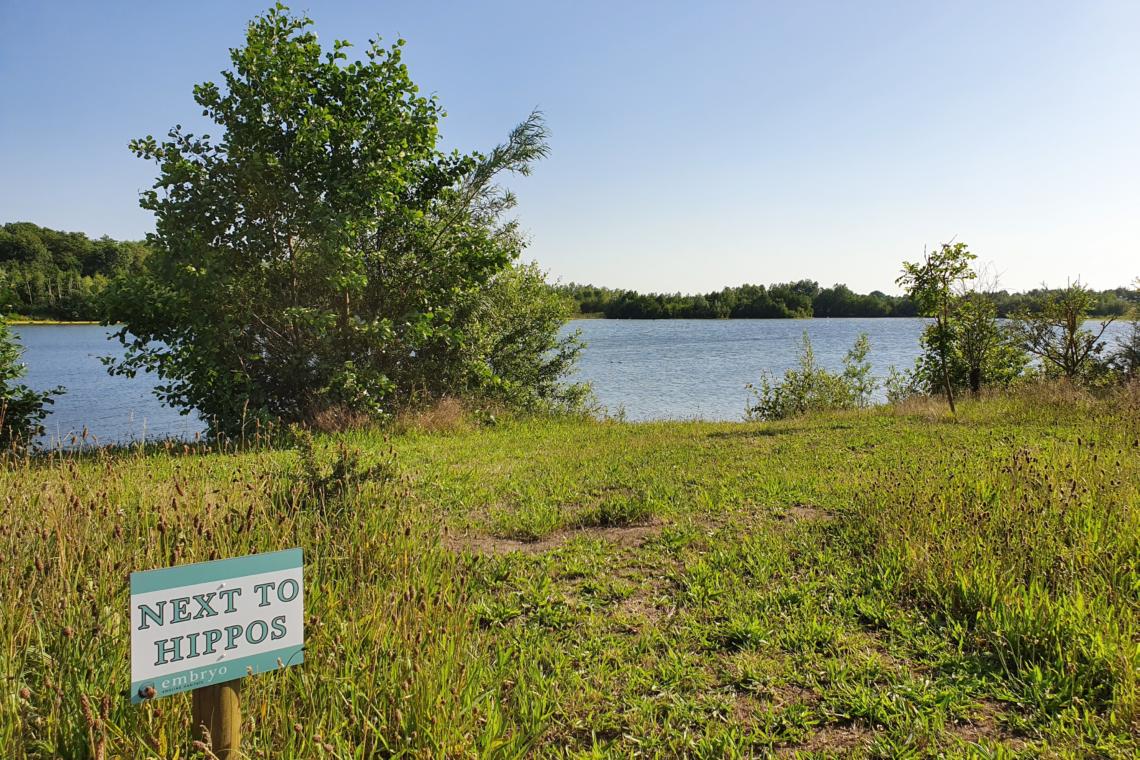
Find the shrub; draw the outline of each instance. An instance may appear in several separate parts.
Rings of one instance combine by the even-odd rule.
[[[920,337],[921,352],[907,380],[913,392],[932,395],[943,394],[947,378],[954,392],[969,391],[976,395],[984,387],[1008,387],[1024,376],[1028,363],[1028,357],[1008,330],[997,323],[992,304],[979,294],[971,293],[962,297],[956,312],[942,324],[931,323]],[[941,356],[942,333],[945,332],[946,357],[944,374]]]
[[[782,379],[778,381],[768,372],[761,379],[759,388],[750,386],[756,403],[747,409],[746,416],[749,420],[780,420],[816,411],[857,408],[868,405],[877,383],[871,376],[871,368],[867,358],[870,348],[869,340],[865,334],[859,336],[852,348],[843,358],[844,370],[838,374],[831,373],[817,365],[810,339],[805,331],[802,338],[802,346],[797,367],[786,371]]]
[[[365,463],[363,451],[340,442],[332,454],[323,454],[317,446],[311,432],[295,426],[292,431],[299,456],[300,473],[284,479],[289,490],[281,495],[292,510],[311,510],[324,514],[343,512],[352,506],[351,502],[370,486],[381,490],[397,482],[398,470],[394,448],[390,448],[378,462]]]
[[[1106,344],[1101,339],[1114,317],[1106,318],[1093,331],[1082,327],[1089,317],[1095,301],[1093,292],[1077,282],[1047,296],[1039,309],[1022,311],[1014,320],[1014,331],[1025,350],[1041,360],[1043,370],[1047,376],[1061,376],[1067,379],[1091,381],[1104,374],[1106,367],[1103,354]]]
[[[42,392],[35,391],[18,381],[25,374],[25,367],[20,361],[22,350],[5,323],[0,322],[0,448],[7,449],[12,447],[21,448],[27,447],[43,431],[42,422],[48,413],[47,407],[54,403],[54,397],[65,392],[62,387]]]
[[[1140,378],[1140,319],[1130,321],[1128,331],[1117,339],[1114,349],[1109,358],[1109,363],[1112,369],[1125,381],[1133,381]]]
[[[495,275],[486,285],[469,293],[451,318],[457,331],[465,336],[464,341],[438,341],[418,357],[424,365],[416,388],[434,400],[456,394],[466,398],[523,411],[578,410],[590,395],[587,385],[564,382],[584,346],[578,332],[560,337],[561,326],[573,313],[574,301],[548,284],[537,264],[511,266]]]
[[[1129,328],[1126,333],[1118,338],[1109,359],[1109,364],[1112,370],[1125,382],[1133,382],[1140,378],[1140,303],[1133,303],[1130,314]],[[1140,277],[1133,282],[1133,294],[1135,299],[1140,299]]]

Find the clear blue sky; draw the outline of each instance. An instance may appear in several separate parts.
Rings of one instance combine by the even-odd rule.
[[[650,290],[691,291],[804,277],[891,292],[900,261],[956,234],[1001,274],[1001,285],[1014,290],[1079,277],[1094,287],[1125,285],[1140,273],[1140,2],[685,2],[295,2],[314,17],[321,40],[406,37],[406,60],[416,81],[449,110],[442,129],[449,148],[491,147],[535,106],[547,113],[554,153],[530,178],[511,181],[520,198],[518,215],[532,242],[527,254],[561,280]],[[191,85],[218,78],[230,48],[241,43],[245,22],[268,2],[34,2],[0,1],[0,221],[21,220],[119,238],[140,238],[153,227],[150,215],[137,207],[137,194],[154,180],[154,167],[128,154],[128,139],[195,122]]]

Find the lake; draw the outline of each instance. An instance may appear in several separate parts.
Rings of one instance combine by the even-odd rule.
[[[861,332],[869,335],[874,373],[883,378],[889,367],[910,368],[918,352],[918,339],[925,321],[921,319],[817,319],[803,320],[574,320],[564,330],[578,330],[587,344],[575,380],[591,382],[598,400],[613,413],[622,411],[629,420],[682,419],[740,420],[751,397],[745,386],[757,382],[764,370],[778,375],[795,363],[804,330],[810,335],[818,362],[827,369],[840,369],[843,357]],[[28,385],[40,390],[63,384],[68,393],[58,398],[46,422],[46,443],[66,443],[85,428],[106,443],[161,437],[191,438],[204,427],[196,417],[162,406],[152,394],[156,379],[142,374],[132,379],[109,376],[98,357],[122,354],[117,342],[107,340],[110,328],[92,325],[24,325],[11,328],[23,345]],[[1112,332],[1123,331],[1123,325],[1116,324]]]

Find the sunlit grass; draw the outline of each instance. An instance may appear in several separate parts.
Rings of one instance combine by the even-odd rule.
[[[395,437],[359,432],[317,442],[331,462],[342,443],[364,449],[363,461],[396,473],[343,495],[308,488],[298,452],[286,449],[217,453],[178,446],[12,461],[0,471],[0,551],[8,571],[0,581],[0,744],[11,757],[188,757],[189,696],[129,704],[128,572],[302,545],[306,559],[306,665],[246,682],[244,750],[252,757],[768,756],[1135,756],[1140,717],[1136,678],[1140,663],[1140,403],[1125,391],[1105,400],[1053,389],[962,403],[957,422],[935,404],[821,416],[772,424],[622,423],[569,420],[507,421],[492,427],[453,423],[408,428]]]

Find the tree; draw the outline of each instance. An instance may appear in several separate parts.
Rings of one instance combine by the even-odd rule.
[[[1095,294],[1077,281],[1061,290],[1049,293],[1038,310],[1024,310],[1015,317],[1014,328],[1025,350],[1041,359],[1047,373],[1058,374],[1068,379],[1076,379],[1089,373],[1096,367],[1098,358],[1106,346],[1101,338],[1115,317],[1105,318],[1094,331],[1083,328],[1095,302]]]
[[[924,254],[923,261],[915,263],[903,262],[903,274],[895,281],[906,289],[908,297],[914,302],[922,315],[934,318],[932,347],[935,353],[943,383],[943,388],[952,414],[956,415],[953,386],[950,373],[951,351],[951,321],[958,302],[954,289],[962,283],[975,277],[970,262],[976,258],[965,243],[945,243],[936,251]]]
[[[111,370],[124,375],[151,368],[164,380],[158,393],[168,404],[200,411],[215,431],[234,432],[255,417],[305,423],[337,407],[381,415],[425,389],[439,393],[441,376],[455,389],[485,383],[471,374],[497,373],[490,356],[471,357],[476,324],[459,316],[494,287],[525,244],[515,222],[505,218],[515,198],[494,183],[503,172],[528,173],[533,162],[547,155],[546,130],[540,114],[532,114],[489,154],[443,154],[437,146],[441,109],[435,99],[422,97],[401,60],[402,39],[387,49],[373,39],[362,60],[349,61],[344,40],[323,52],[307,16],[293,17],[280,5],[249,23],[245,46],[231,51],[232,70],[223,72],[224,83],[195,86],[194,99],[221,131],[221,138],[190,134],[177,125],[163,142],[147,136],[130,144],[137,156],[157,162],[161,176],[140,202],[157,217],[146,274],[118,279],[109,290],[109,318],[124,325],[118,334],[127,354]],[[465,375],[440,364],[462,354]]]
[[[995,304],[983,293],[971,290],[960,294],[952,321],[954,335],[951,368],[951,380],[955,388],[968,387],[972,395],[978,395],[983,385],[1008,385],[1023,374],[1028,363],[1028,358],[1008,330],[998,324]]]
[[[72,319],[91,320],[99,318],[100,297],[109,277],[137,267],[149,252],[145,245],[137,242],[119,242],[106,237],[94,242],[82,233],[56,231],[25,222],[8,223],[0,229],[0,273],[8,280],[8,296],[4,307],[23,315],[53,319]]]
[[[62,393],[63,387],[43,392],[35,391],[18,381],[25,374],[25,367],[20,361],[22,350],[4,322],[0,321],[0,449],[27,447],[42,431],[42,422],[48,412],[47,406],[54,403],[54,397]]]

